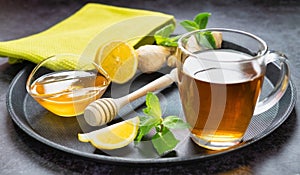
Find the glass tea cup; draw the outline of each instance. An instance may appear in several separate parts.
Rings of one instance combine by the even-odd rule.
[[[228,29],[219,29],[208,29],[190,32],[184,35],[179,39],[177,52],[178,86],[182,105],[187,122],[191,125],[191,137],[194,142],[202,147],[214,150],[219,150],[226,149],[241,142],[253,115],[259,114],[269,109],[276,104],[285,92],[287,88],[289,79],[289,67],[286,58],[281,53],[268,51],[267,44],[260,38],[252,34],[238,30]],[[280,62],[281,70],[281,76],[272,92],[268,96],[261,100],[258,99],[261,92],[267,64],[275,61]],[[213,42],[211,38],[214,36],[220,36]],[[219,45],[219,49],[215,47]],[[220,43],[222,38],[222,45]]]
[[[68,117],[76,116],[82,114],[84,110],[89,104],[102,96],[110,83],[110,79],[106,72],[98,65],[91,60],[72,54],[62,54],[58,55],[52,56],[40,62],[32,71],[27,79],[26,86],[27,91],[39,104],[51,112],[59,116]]]

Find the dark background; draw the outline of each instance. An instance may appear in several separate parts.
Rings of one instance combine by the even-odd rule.
[[[0,174],[128,174],[300,174],[300,130],[299,126],[300,98],[300,46],[300,1],[294,0],[256,0],[250,1],[240,0],[214,1],[176,0],[150,0],[114,1],[50,0],[46,1],[38,0],[16,0],[10,1],[0,0],[0,41],[9,40],[27,36],[44,30],[64,19],[72,14],[88,2],[96,2],[126,7],[154,10],[174,15],[177,20],[192,19],[198,12],[212,12],[208,27],[222,27],[239,29],[250,32],[264,39],[269,45],[270,49],[281,51],[289,57],[292,69],[292,78],[297,88],[298,96],[295,108],[287,120],[271,134],[258,142],[245,148],[218,157],[192,163],[179,165],[165,165],[165,167],[139,167],[111,165],[82,159],[59,151],[42,144],[28,136],[14,124],[6,110],[6,92],[11,81],[17,73],[25,65],[7,65],[7,58],[0,58]],[[180,28],[177,32],[181,32]]]

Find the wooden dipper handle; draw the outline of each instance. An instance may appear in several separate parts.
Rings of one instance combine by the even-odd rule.
[[[177,78],[176,69],[173,69],[170,74],[167,74],[153,81],[139,89],[123,97],[117,99],[109,98],[101,98],[95,101],[88,105],[84,112],[84,118],[87,123],[92,126],[99,126],[107,123],[114,119],[120,109],[125,105],[143,96],[148,92],[153,92],[166,87],[177,81],[176,76]]]

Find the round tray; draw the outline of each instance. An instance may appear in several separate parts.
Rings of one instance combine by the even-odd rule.
[[[190,138],[187,130],[176,131],[176,137],[181,141],[173,151],[162,157],[158,156],[149,141],[144,141],[136,146],[133,143],[123,148],[111,151],[105,151],[96,149],[89,144],[78,141],[77,134],[84,131],[96,129],[97,128],[87,128],[80,123],[82,116],[67,118],[57,116],[47,111],[32,99],[27,93],[25,87],[26,80],[34,65],[28,65],[16,75],[9,88],[7,96],[7,108],[12,119],[19,127],[29,135],[39,141],[51,147],[71,154],[109,163],[120,164],[148,164],[171,163],[178,163],[203,159],[228,153],[252,144],[271,133],[287,119],[295,104],[296,90],[291,80],[286,92],[279,102],[269,110],[259,115],[253,117],[242,143],[232,148],[222,151],[213,151],[202,148],[193,143]],[[136,89],[169,71],[170,70],[166,69],[159,73],[151,74],[141,74],[135,77],[134,80],[124,85],[120,85],[112,84],[104,95],[106,97],[118,97]],[[183,118],[177,86],[174,84],[169,87],[157,93],[161,101],[164,116],[171,115],[178,115]],[[277,64],[273,63],[268,66],[262,92],[263,97],[273,88],[273,84],[276,80],[279,73],[279,69]],[[144,107],[144,99],[142,98],[123,108],[118,117],[126,119],[139,114]]]

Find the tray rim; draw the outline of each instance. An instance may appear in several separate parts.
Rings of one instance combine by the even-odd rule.
[[[291,104],[288,108],[284,113],[283,117],[284,119],[277,122],[275,126],[268,130],[268,132],[263,132],[251,139],[235,147],[222,151],[218,151],[213,154],[203,156],[201,155],[197,155],[194,157],[177,157],[155,158],[136,159],[121,157],[109,156],[84,152],[71,148],[65,146],[52,141],[40,135],[33,130],[27,125],[20,120],[14,109],[13,104],[10,97],[12,97],[13,89],[20,79],[25,73],[33,68],[33,65],[28,65],[21,69],[18,73],[13,79],[9,86],[8,91],[6,97],[6,106],[9,114],[12,119],[17,126],[28,135],[38,141],[46,145],[58,150],[74,155],[85,158],[91,159],[95,161],[100,161],[108,163],[117,164],[145,165],[149,165],[165,163],[170,163],[174,164],[179,163],[194,161],[207,159],[213,157],[219,156],[225,154],[241,149],[258,141],[265,137],[271,133],[284,123],[289,116],[293,110],[296,102],[296,89],[294,84],[290,78],[289,83],[288,89],[290,87],[292,95]],[[271,63],[278,69],[279,67],[278,63]]]

